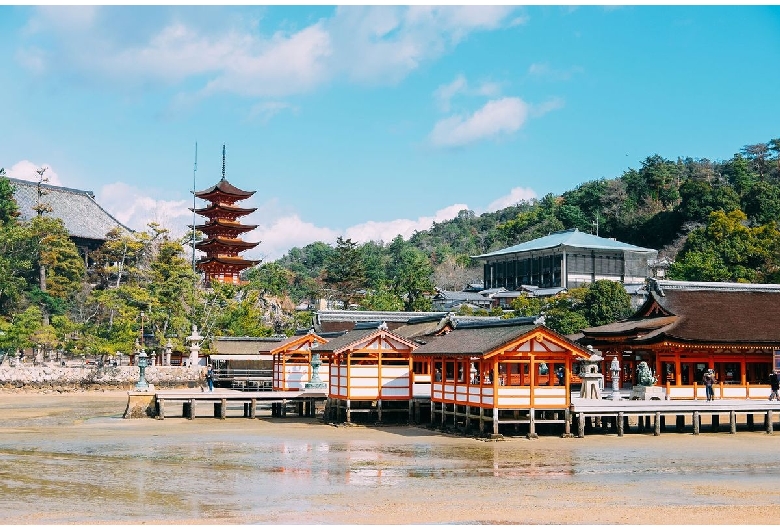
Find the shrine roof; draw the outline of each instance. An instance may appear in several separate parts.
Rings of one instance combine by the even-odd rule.
[[[422,345],[415,351],[414,355],[451,355],[455,356],[470,355],[477,356],[487,354],[541,326],[534,324],[521,324],[512,326],[491,326],[456,328],[445,335],[426,338],[426,343]]]
[[[133,231],[124,225],[100,206],[96,201],[93,191],[82,190],[44,184],[40,184],[45,194],[40,200],[51,207],[52,211],[43,215],[49,217],[61,219],[70,236],[93,240],[105,241],[107,233],[115,228],[119,228],[123,234],[129,234]],[[38,183],[11,178],[8,178],[14,189],[13,195],[19,209],[21,219],[29,220],[38,215],[33,208],[39,202],[38,193]]]
[[[780,314],[777,310],[780,305],[780,289],[769,289],[759,285],[756,290],[749,290],[749,284],[740,284],[737,290],[730,290],[722,284],[703,285],[699,283],[691,289],[684,289],[685,285],[676,285],[677,288],[652,290],[643,306],[629,319],[606,325],[584,329],[584,341],[606,339],[622,339],[626,341],[646,344],[666,340],[705,343],[780,343]]]
[[[320,345],[313,350],[314,352],[327,353],[338,353],[348,350],[373,337],[383,334],[391,337],[414,348],[416,346],[410,340],[385,329],[376,328],[372,329],[354,330],[329,340],[326,344]]]
[[[637,246],[582,232],[576,229],[571,229],[557,232],[513,246],[472,257],[476,259],[483,259],[518,253],[551,249],[558,247],[567,247],[585,249],[621,251],[629,251],[641,253],[657,254],[656,250]]]
[[[259,243],[255,242],[248,242],[235,238],[218,237],[212,237],[196,243],[196,248],[204,248],[215,245],[222,245],[228,247],[242,247],[240,248],[248,249],[256,247]]]
[[[253,195],[256,191],[245,191],[240,189],[229,183],[226,179],[222,178],[218,183],[208,188],[201,191],[195,192],[195,196],[201,198],[216,193],[220,193],[234,197],[247,198]]]
[[[189,210],[201,215],[208,213],[222,211],[243,215],[255,212],[258,208],[245,208],[232,205],[216,203],[213,203],[201,208],[188,208]]]
[[[228,265],[244,265],[249,266],[254,265],[260,263],[260,260],[247,260],[243,258],[235,257],[221,257],[213,256],[211,257],[207,257],[200,259],[197,263],[198,266],[210,263],[218,263]]]
[[[221,219],[216,219],[205,224],[195,225],[196,229],[203,231],[218,227],[222,228],[237,229],[244,231],[255,229],[258,225],[244,225],[239,222],[235,221],[228,221]],[[187,225],[191,228],[192,228],[192,225]]]

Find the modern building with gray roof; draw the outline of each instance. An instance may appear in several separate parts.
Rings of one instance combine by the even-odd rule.
[[[14,198],[18,206],[21,219],[29,220],[37,215],[35,208],[40,202],[47,205],[52,209],[45,216],[61,219],[70,236],[78,247],[94,250],[105,242],[107,233],[116,227],[125,234],[129,234],[133,231],[120,222],[98,204],[92,191],[81,190],[10,178],[8,179],[14,189]],[[39,185],[41,194],[39,197]]]
[[[509,290],[519,290],[524,284],[543,288],[572,288],[601,279],[605,279],[632,284],[643,283],[650,274],[648,260],[657,258],[657,251],[581,232],[576,229],[554,232],[549,235],[503,249],[472,257],[483,262],[484,283],[485,289],[503,287]]]

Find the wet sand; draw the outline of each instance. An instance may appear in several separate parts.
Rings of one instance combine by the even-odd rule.
[[[418,427],[336,427],[300,417],[245,419],[181,418],[122,420],[127,399],[126,391],[64,394],[0,394],[0,515],[4,524],[210,524],[233,523],[289,524],[769,524],[780,519],[777,490],[780,483],[780,436],[760,432],[681,434],[590,435],[583,439],[543,436],[533,441],[521,437],[492,442],[444,434]]]

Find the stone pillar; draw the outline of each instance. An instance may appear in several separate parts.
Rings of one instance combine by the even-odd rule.
[[[201,347],[201,343],[204,337],[199,334],[197,326],[193,324],[192,329],[192,334],[185,339],[190,343],[188,348],[190,351],[188,362],[188,366],[195,366],[198,364],[199,354]]]
[[[163,365],[166,366],[170,366],[171,364],[172,344],[171,339],[168,339],[168,340],[165,346],[164,356],[163,361]]]

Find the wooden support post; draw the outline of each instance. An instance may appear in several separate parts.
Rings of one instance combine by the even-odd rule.
[[[773,433],[773,411],[770,410],[766,412],[766,433],[772,435]]]
[[[730,411],[730,434],[736,434],[737,430],[736,421],[736,412],[734,411]]]
[[[567,437],[571,436],[571,413],[569,409],[565,409],[564,412],[564,436]]]
[[[421,405],[419,401],[415,399],[413,403],[414,407],[414,421],[416,424],[420,424],[421,420]]]
[[[584,438],[585,434],[585,421],[584,413],[580,412],[579,414],[578,412],[578,437],[580,438]]]
[[[299,417],[302,417],[304,414],[304,405],[303,401],[299,401],[296,403],[297,413]]]
[[[351,400],[347,399],[346,402],[345,407],[346,421],[347,423],[351,423]]]
[[[466,405],[465,407],[466,415],[464,423],[464,432],[468,432],[470,428],[471,422],[471,409],[470,405]]]
[[[693,426],[693,434],[695,435],[699,435],[700,431],[700,416],[699,411],[694,411],[693,414],[693,420],[692,418]]]
[[[644,416],[640,415],[637,418],[638,428],[638,432],[640,433],[644,431]]]
[[[684,415],[677,415],[676,418],[676,431],[679,432],[683,432],[685,427],[685,419]]]
[[[492,408],[493,414],[492,413],[493,421],[493,434],[498,436],[499,432],[499,409],[495,407],[495,403],[493,410]]]
[[[656,411],[655,413],[654,424],[654,436],[660,436],[661,432],[661,424],[662,416],[660,411]]]
[[[719,430],[719,415],[717,414],[713,414],[712,417],[711,422],[712,428],[712,432],[718,432]]]
[[[256,398],[252,398],[250,403],[249,418],[254,420],[256,416],[257,400]]]
[[[747,427],[749,431],[753,431],[755,427],[754,422],[754,415],[752,414],[747,414]]]
[[[188,419],[193,420],[194,420],[195,416],[195,402],[194,398],[189,400]]]
[[[220,401],[220,419],[224,420],[226,418],[227,400],[223,397]]]
[[[382,423],[383,409],[382,405],[383,405],[381,398],[377,401],[377,418],[379,423]]]
[[[617,427],[617,433],[620,438],[624,435],[624,412],[619,410],[618,414]]]
[[[441,425],[443,428],[446,422],[446,403],[442,401],[441,406],[441,411],[440,409],[441,415]]]
[[[538,438],[535,428],[535,409],[532,407],[529,411],[529,430],[527,438],[532,439]]]
[[[280,413],[282,417],[286,417],[287,413],[287,400],[282,400],[281,404],[280,405]]]
[[[479,410],[479,431],[481,435],[483,435],[485,430],[484,408],[480,407]]]
[[[651,423],[649,414],[646,416],[645,417],[645,430],[650,430]]]
[[[157,419],[161,420],[165,419],[165,400],[161,398],[157,400]]]

